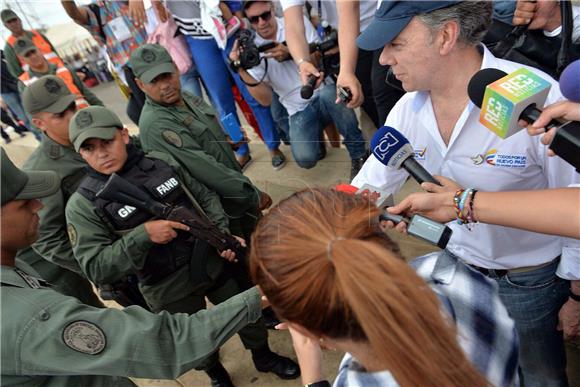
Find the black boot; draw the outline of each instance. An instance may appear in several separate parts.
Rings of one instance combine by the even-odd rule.
[[[293,360],[279,355],[271,351],[267,345],[261,348],[252,350],[252,356],[256,369],[261,372],[272,372],[282,379],[294,379],[300,377],[300,368]]]
[[[218,362],[209,369],[205,371],[210,378],[212,387],[234,387],[234,386],[227,371],[220,362]]]

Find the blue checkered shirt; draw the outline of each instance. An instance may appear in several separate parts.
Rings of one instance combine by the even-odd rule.
[[[467,356],[485,378],[495,386],[512,386],[520,384],[517,374],[519,344],[514,321],[509,317],[508,313],[499,296],[497,283],[489,279],[479,272],[469,267],[450,252],[444,251],[433,253],[414,259],[410,264],[416,271],[434,290],[447,298],[449,302],[447,306],[456,323],[458,334],[458,341]]]
[[[484,377],[495,386],[515,386],[519,384],[517,373],[518,365],[518,340],[514,322],[509,316],[499,297],[497,284],[478,272],[470,268],[446,250],[417,258],[410,263],[416,271],[432,288],[439,298],[443,306],[456,323],[459,344],[467,356]],[[394,387],[399,385],[388,371],[368,373],[350,354],[346,354],[340,365],[333,387],[375,387],[383,386]]]

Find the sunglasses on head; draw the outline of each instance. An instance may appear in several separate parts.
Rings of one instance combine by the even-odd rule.
[[[248,21],[249,20],[251,24],[256,24],[258,23],[260,18],[264,21],[266,22],[270,20],[272,15],[272,11],[270,10],[259,15],[248,17]]]

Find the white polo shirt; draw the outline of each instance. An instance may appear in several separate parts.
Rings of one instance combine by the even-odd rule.
[[[506,191],[544,189],[550,187],[564,187],[580,181],[580,174],[576,173],[574,168],[558,157],[547,157],[546,146],[540,143],[540,136],[530,137],[525,130],[503,140],[479,123],[479,109],[470,101],[463,111],[452,133],[449,145],[445,145],[438,129],[429,93],[421,91],[405,94],[390,112],[385,124],[399,130],[409,141],[414,148],[418,160],[429,173],[450,177],[464,187],[475,188],[485,191]],[[580,260],[580,240],[567,241],[563,247],[563,238],[495,225],[476,223],[471,231],[455,222],[449,222],[453,234],[446,248],[468,263],[491,269],[508,269],[543,264],[562,254],[558,275],[570,279],[580,279],[578,264]],[[407,171],[388,168],[371,156],[351,184],[358,187],[368,183],[395,194],[402,187],[408,176]],[[496,68],[510,73],[522,67],[526,67],[552,83],[546,106],[562,99],[557,82],[539,70],[495,57],[482,45],[484,53],[481,68]]]
[[[279,97],[280,102],[286,109],[290,116],[305,109],[309,104],[312,99],[303,99],[300,94],[302,83],[299,73],[299,67],[291,60],[280,62],[272,58],[265,58],[259,65],[251,69],[247,70],[252,77],[258,81],[263,79],[263,82],[269,84]],[[310,43],[320,41],[311,22],[304,17],[305,30],[307,42]],[[276,18],[277,24],[277,30],[276,41],[281,42],[285,41],[285,26],[283,18]],[[258,47],[269,42],[263,39],[260,35],[256,34],[255,42]],[[265,73],[265,61],[268,61],[267,75]],[[314,95],[318,94],[319,90],[315,89]],[[261,57],[265,56],[262,52]]]

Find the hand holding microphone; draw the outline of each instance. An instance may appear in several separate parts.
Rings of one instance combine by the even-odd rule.
[[[378,188],[366,183],[361,189],[347,184],[340,184],[334,189],[352,195],[359,195],[367,198],[374,204],[383,211],[379,217],[380,221],[395,224],[397,225],[396,229],[401,232],[412,235],[444,250],[452,234],[452,230],[447,226],[419,214],[414,215],[409,218],[399,215],[392,214],[388,209],[395,204],[392,195]]]

